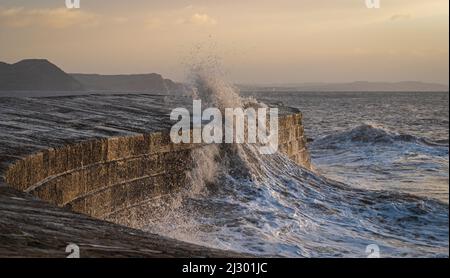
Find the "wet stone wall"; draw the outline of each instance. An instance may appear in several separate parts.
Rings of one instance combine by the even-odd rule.
[[[172,144],[168,132],[161,131],[147,134],[90,140],[57,148],[50,148],[28,156],[12,164],[5,173],[5,179],[8,184],[18,189],[29,193],[56,206],[66,207],[76,212],[80,212],[99,219],[113,219],[115,214],[151,201],[153,198],[172,193],[187,186],[186,171],[190,171],[193,164],[190,152],[193,148],[202,147],[198,144]],[[279,125],[279,150],[300,165],[309,168],[310,164],[300,113],[280,116]]]

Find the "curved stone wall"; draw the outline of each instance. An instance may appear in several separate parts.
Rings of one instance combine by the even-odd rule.
[[[28,156],[12,164],[5,173],[5,179],[8,184],[18,189],[29,193],[56,206],[67,207],[76,212],[80,212],[99,219],[115,220],[115,214],[151,201],[154,197],[159,197],[181,189],[187,184],[185,172],[191,170],[192,164],[190,153],[193,148],[202,147],[198,144],[171,144],[168,132],[155,132],[150,134],[90,140],[57,148],[50,148]],[[306,141],[303,132],[302,118],[300,113],[280,117],[279,128],[279,150],[302,166],[309,168],[310,164],[309,155],[306,148]]]

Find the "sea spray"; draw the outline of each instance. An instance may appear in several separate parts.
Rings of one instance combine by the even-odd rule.
[[[200,179],[204,178],[206,182],[211,182],[213,177],[219,176],[219,172],[227,175],[229,171],[255,179],[260,176],[257,157],[261,156],[256,153],[256,146],[244,142],[240,142],[229,145],[224,144],[213,146],[209,146],[204,150],[197,150],[191,153],[194,161],[200,160],[202,162],[195,162],[195,167],[188,175],[193,183],[191,186],[198,188],[206,183]],[[253,107],[266,109],[267,105],[258,102],[253,98],[241,98],[238,90],[224,80],[223,75],[216,62],[200,62],[192,67],[190,75],[191,81],[192,98],[199,100],[208,106],[217,108],[226,116],[229,109],[253,109]],[[258,138],[264,138],[264,143],[277,143],[278,138],[267,138],[266,131],[266,114],[258,113]],[[224,120],[225,129],[238,131],[238,120],[232,121]],[[270,117],[270,131],[278,130],[278,116],[272,114]],[[241,120],[247,129],[250,126],[248,117],[246,121]],[[225,130],[223,135],[227,142],[227,135]],[[278,137],[278,132],[276,132],[270,135]],[[194,133],[199,127],[194,125]],[[250,134],[246,133],[245,137],[249,138]],[[259,149],[265,147],[258,145]],[[261,132],[261,127],[264,127]],[[218,162],[220,159],[220,166]]]
[[[366,257],[367,247],[377,244],[381,257],[409,257],[448,256],[448,205],[439,201],[390,191],[362,189],[334,181],[299,166],[282,154],[260,155],[255,146],[250,144],[222,144],[206,146],[211,149],[193,151],[191,157],[195,160],[193,169],[188,175],[191,187],[169,197],[154,205],[168,208],[164,210],[149,210],[147,217],[141,224],[142,229],[186,241],[211,247],[267,256],[332,257]],[[195,82],[194,96],[223,108],[231,103],[244,106],[249,104],[222,81],[202,73]]]
[[[192,158],[194,165],[193,169],[186,173],[188,179],[190,184],[189,196],[195,196],[201,194],[206,188],[206,184],[214,182],[217,177],[220,165],[218,161],[219,157],[220,150],[218,145],[212,144],[199,148],[193,149],[190,154]]]

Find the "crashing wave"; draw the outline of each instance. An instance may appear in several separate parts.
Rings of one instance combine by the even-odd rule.
[[[260,155],[255,146],[246,144],[211,145],[192,153],[196,165],[189,175],[192,187],[169,200],[162,201],[156,215],[154,210],[148,212],[147,222],[141,224],[141,229],[206,246],[266,256],[313,257],[366,257],[366,245],[379,244],[382,256],[448,256],[448,205],[439,201],[396,192],[360,189],[328,179],[321,175],[299,166],[282,154]],[[193,97],[220,108],[242,106],[254,101],[241,98],[236,90],[212,71],[201,68],[193,73]],[[420,142],[420,138],[397,134],[369,125],[363,125],[352,130],[317,140],[313,144],[335,144],[340,142],[389,143],[397,141]]]
[[[349,130],[340,132],[320,138],[314,141],[314,146],[332,147],[336,147],[340,144],[347,143],[381,144],[393,144],[397,142],[404,142],[424,145],[427,146],[448,146],[448,140],[433,141],[420,137],[408,134],[402,134],[391,131],[381,126],[373,124],[363,124]]]

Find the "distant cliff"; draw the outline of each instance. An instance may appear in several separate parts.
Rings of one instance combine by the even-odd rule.
[[[110,75],[88,74],[71,74],[71,76],[81,83],[86,89],[91,90],[110,91],[133,92],[167,93],[169,94],[180,91],[183,85],[174,82],[169,79],[164,79],[161,75],[154,73],[142,74],[118,75]]]
[[[68,74],[47,60],[43,59],[27,59],[13,64],[8,64],[0,61],[0,91],[53,91],[62,92],[67,91],[71,92],[90,91],[115,92],[136,92],[145,93],[168,94],[180,92],[184,86],[169,79],[164,78],[159,74],[154,73],[146,74],[114,75],[84,74]]]
[[[28,59],[12,64],[0,62],[0,90],[7,91],[76,91],[81,91],[85,89],[82,84],[66,73],[55,65],[44,59]]]

